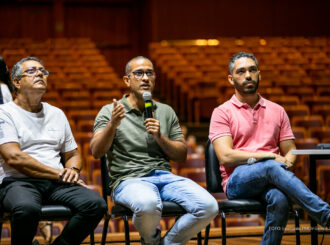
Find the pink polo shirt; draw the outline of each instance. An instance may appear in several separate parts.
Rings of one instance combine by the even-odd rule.
[[[253,109],[247,104],[239,101],[234,94],[231,99],[214,109],[211,119],[210,126],[209,138],[212,142],[216,139],[223,136],[231,136],[233,140],[233,149],[250,152],[267,151],[278,154],[280,153],[279,142],[284,140],[295,139],[291,128],[289,119],[283,107],[275,103],[260,97],[259,101]],[[220,164],[220,168],[222,179],[222,185],[225,192],[228,179],[236,167],[225,167]]]

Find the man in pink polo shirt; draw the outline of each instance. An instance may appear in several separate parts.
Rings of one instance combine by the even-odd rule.
[[[228,199],[247,198],[255,198],[263,200],[267,206],[266,224],[261,244],[268,244],[273,245],[280,244],[288,218],[288,212],[290,208],[290,202],[289,197],[298,204],[313,218],[320,224],[326,226],[330,226],[330,206],[310,191],[289,169],[294,165],[296,158],[290,151],[296,149],[293,135],[288,117],[284,109],[279,105],[263,98],[256,92],[261,78],[257,60],[252,53],[238,52],[230,59],[228,80],[235,87],[235,93],[230,100],[214,109],[211,120],[209,136],[221,165],[222,185]]]

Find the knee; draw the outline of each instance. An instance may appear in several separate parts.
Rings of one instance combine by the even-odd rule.
[[[203,198],[203,202],[196,211],[196,216],[200,217],[204,217],[213,218],[219,213],[218,203],[210,194],[210,198],[204,199]]]
[[[219,209],[218,202],[212,197],[209,202],[206,208],[206,209],[209,214],[209,216],[214,218],[214,217],[218,215],[219,211]]]
[[[99,197],[101,196],[96,196],[96,197],[91,199],[90,202],[92,204],[91,207],[93,208],[91,208],[94,212],[95,213],[100,215],[104,215],[106,213],[107,209],[107,205],[103,198]]]
[[[281,163],[274,160],[269,160],[265,162],[264,167],[265,167],[267,171],[274,172],[276,172],[283,169],[283,167]]]
[[[104,199],[96,193],[91,192],[91,194],[87,195],[89,196],[85,198],[84,203],[80,203],[82,204],[75,207],[79,213],[85,216],[94,216],[101,217],[106,213],[107,209],[107,205]]]
[[[41,216],[41,208],[40,206],[33,203],[27,202],[20,202],[13,208],[12,212],[12,216],[17,219],[24,220],[39,220]]]
[[[147,200],[142,200],[135,203],[134,213],[138,216],[149,215],[159,215],[161,214],[162,206],[161,202],[159,202],[155,199],[145,199]]]
[[[102,215],[104,215],[106,213],[107,209],[107,205],[103,198],[100,197],[100,198],[95,199],[94,201],[96,208],[94,209],[98,210],[98,213]]]
[[[282,163],[272,160],[267,160],[269,161],[265,162],[264,167],[266,171],[268,177],[272,179],[277,179],[284,174],[291,173],[287,171],[286,170],[286,166]]]

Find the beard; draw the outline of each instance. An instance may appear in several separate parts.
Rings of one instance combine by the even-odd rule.
[[[252,94],[256,93],[257,90],[259,85],[259,75],[257,78],[257,81],[251,80],[246,80],[241,84],[239,84],[234,78],[233,80],[235,88],[240,94]],[[248,83],[253,83],[248,86],[245,85]]]

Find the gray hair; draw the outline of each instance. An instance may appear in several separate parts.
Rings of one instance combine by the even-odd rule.
[[[234,65],[234,64],[237,59],[245,57],[248,58],[252,59],[255,63],[258,69],[258,62],[256,58],[252,53],[243,52],[239,52],[235,54],[234,54],[230,60],[229,65],[229,73],[231,74],[233,73]]]
[[[132,58],[126,65],[125,70],[126,76],[129,76],[130,73],[132,68],[131,67],[131,63],[137,60],[143,59],[148,61],[149,62],[153,65],[153,64],[150,59],[147,58],[143,56],[139,56]]]
[[[18,78],[18,80],[23,72],[22,69],[22,63],[23,63],[27,61],[32,60],[38,62],[42,65],[44,66],[43,62],[42,61],[35,57],[26,57],[22,59],[15,64],[12,69],[11,76],[12,81],[16,78]]]

